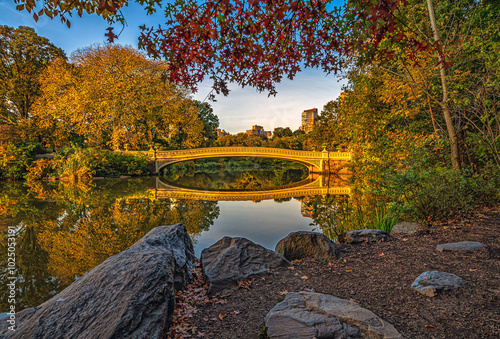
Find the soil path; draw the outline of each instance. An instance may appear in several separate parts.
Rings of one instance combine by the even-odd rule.
[[[265,316],[276,303],[282,300],[287,292],[305,290],[310,290],[356,301],[363,307],[370,310],[395,326],[402,335],[409,338],[500,338],[500,210],[483,212],[468,221],[438,225],[422,229],[414,235],[394,235],[391,241],[340,246],[339,258],[329,262],[306,260],[293,263],[293,269],[283,269],[245,284],[237,291],[228,296],[209,299],[205,296],[200,282],[195,283],[183,292],[188,311],[179,310],[180,317],[174,325],[171,337],[178,338],[182,334],[193,337],[216,338],[258,338],[263,329]],[[433,270],[453,273],[464,279],[462,287],[454,291],[445,292],[433,298],[426,297],[411,288],[412,282],[423,272]],[[467,240],[481,242],[487,246],[479,250],[460,252],[441,252],[434,250],[437,244]]]

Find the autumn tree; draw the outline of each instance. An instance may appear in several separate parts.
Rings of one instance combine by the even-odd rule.
[[[57,58],[65,58],[65,53],[59,48],[53,45],[48,39],[38,36],[33,28],[22,26],[15,28],[4,26],[0,26],[0,122],[5,122],[11,124],[17,123],[19,119],[27,119],[32,111],[33,104],[41,92],[39,78],[41,73],[51,61]]]
[[[246,146],[250,147],[267,146],[268,144],[266,136],[262,135],[250,135],[242,132],[235,135],[227,135],[222,137],[217,140],[217,145],[222,147],[235,146]]]
[[[252,86],[275,95],[275,85],[285,77],[292,79],[304,67],[318,67],[328,73],[345,69],[348,59],[353,59],[357,65],[381,65],[396,60],[405,68],[417,65],[416,55],[422,52],[431,55],[440,90],[427,96],[437,104],[445,122],[446,132],[450,147],[450,159],[454,168],[460,168],[460,153],[457,132],[458,118],[451,103],[454,86],[450,83],[450,66],[464,62],[463,46],[481,31],[474,26],[476,19],[488,16],[489,11],[499,9],[492,0],[475,1],[471,0],[443,1],[437,3],[408,0],[348,0],[343,8],[334,7],[332,0],[320,1],[316,0],[298,1],[294,0],[274,1],[209,0],[205,1],[179,0],[165,6],[166,24],[157,28],[143,26],[139,44],[151,56],[165,58],[173,68],[168,77],[173,81],[182,83],[194,89],[199,81],[210,78],[217,93],[228,94],[228,83],[232,82],[244,86]],[[140,1],[150,14],[160,1]],[[117,0],[111,10],[119,17],[118,8],[127,4]],[[411,82],[411,72],[404,71],[401,75]],[[68,6],[69,1],[61,1],[56,7]]]
[[[70,64],[61,59],[49,66],[42,78],[42,95],[36,106],[34,117],[42,127],[51,132],[53,143],[60,145],[65,143],[74,136],[83,136],[88,145],[114,148],[123,147],[127,144],[132,148],[150,145],[155,142],[160,142],[186,148],[199,146],[202,141],[203,124],[197,104],[190,99],[186,90],[163,79],[168,71],[167,63],[159,61],[152,61],[134,49],[117,45],[105,45],[81,49],[72,54]]]

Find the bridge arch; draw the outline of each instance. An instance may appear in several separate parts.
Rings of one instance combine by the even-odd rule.
[[[188,159],[174,160],[168,160],[166,161],[161,159],[157,159],[156,172],[158,172],[162,169],[172,164],[188,161],[204,159],[217,158],[234,158],[239,157],[260,158],[275,159],[279,160],[283,160],[296,163],[303,165],[311,172],[317,172],[313,170],[314,165],[308,162],[303,160],[287,159],[277,158],[273,156],[260,155],[256,156],[238,155],[210,155],[212,156],[207,156],[193,157]]]
[[[156,179],[156,188],[148,190],[151,199],[163,199],[168,198],[201,200],[220,201],[258,201],[262,200],[290,198],[300,196],[308,196],[332,194],[335,195],[348,195],[351,193],[350,189],[342,179],[338,177],[338,180],[331,181],[329,177],[318,174],[310,174],[307,178],[299,182],[271,189],[252,191],[225,191],[203,190],[176,186],[162,181],[158,176]]]
[[[162,168],[171,164],[179,162],[208,158],[227,157],[249,157],[270,158],[291,161],[305,165],[311,173],[339,172],[337,171],[350,160],[350,153],[346,152],[332,152],[324,151],[320,152],[283,149],[260,147],[214,147],[210,148],[205,148],[165,151],[149,151],[155,163],[155,172],[157,172]]]

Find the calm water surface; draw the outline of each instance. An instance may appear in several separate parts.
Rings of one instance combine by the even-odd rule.
[[[109,257],[127,248],[156,226],[183,223],[187,228],[195,244],[196,257],[201,251],[225,236],[242,236],[273,250],[278,241],[292,231],[313,229],[304,202],[309,198],[288,192],[286,197],[278,199],[261,199],[254,195],[250,201],[224,201],[236,199],[216,196],[227,191],[252,192],[263,192],[268,195],[279,187],[291,187],[308,176],[302,172],[287,171],[279,173],[259,170],[253,171],[201,173],[184,175],[170,174],[158,181],[157,177],[95,180],[86,184],[78,184],[62,182],[45,182],[27,186],[23,183],[5,183],[0,185],[0,225],[2,229],[1,250],[0,256],[2,264],[0,278],[3,287],[9,280],[7,268],[7,236],[9,227],[16,231],[16,264],[17,274],[16,291],[17,311],[39,305],[63,289],[76,279]],[[207,190],[206,200],[181,198],[200,190]],[[1,290],[0,312],[7,311],[7,288]]]

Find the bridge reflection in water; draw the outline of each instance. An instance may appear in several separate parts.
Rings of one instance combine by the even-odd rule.
[[[238,191],[215,191],[194,189],[175,186],[172,184],[164,182],[160,177],[156,177],[156,188],[148,190],[150,198],[155,199],[166,199],[170,198],[215,201],[258,201],[272,199],[279,199],[323,195],[349,195],[351,191],[347,183],[348,178],[335,175],[325,175],[311,172],[307,178],[299,182],[266,190]]]

